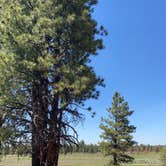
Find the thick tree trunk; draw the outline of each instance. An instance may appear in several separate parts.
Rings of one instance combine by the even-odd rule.
[[[39,112],[38,101],[39,103],[38,98],[38,90],[37,86],[34,85],[32,91],[32,166],[40,166],[40,153],[39,148],[40,150],[39,141],[39,134],[36,123],[36,117],[39,115],[37,115]]]
[[[48,147],[48,152],[47,156],[48,154],[47,159],[47,164],[45,165],[50,166],[58,166],[59,152],[59,145],[54,144],[50,144]]]
[[[40,159],[39,155],[40,157],[39,145],[38,140],[39,142],[37,132],[36,130],[36,126],[35,128],[34,124],[32,124],[32,166],[40,166]]]
[[[38,73],[36,74],[42,79],[39,79],[39,81],[34,83],[32,91],[32,95],[33,113],[32,120],[33,118],[32,127],[32,166],[58,166],[59,153],[60,149],[60,136],[61,128],[62,112],[60,113],[58,109],[58,95],[54,96],[54,98],[51,112],[49,112],[48,103],[49,92],[48,91],[48,81]]]
[[[46,161],[46,150],[45,152],[46,146],[46,140],[45,140],[47,137],[45,133],[46,133],[47,127],[48,106],[48,84],[47,79],[46,79],[40,75],[40,73],[35,74],[40,78],[38,82],[34,82],[34,84],[32,90],[32,114],[33,112],[32,119],[32,166],[44,166],[44,165]]]
[[[59,112],[58,107],[58,96],[54,96],[54,103],[52,112],[50,118],[51,121],[50,126],[50,131],[49,131],[50,133],[48,137],[47,152],[47,162],[46,166],[58,166],[59,155],[60,147],[61,128],[62,114],[62,112]]]

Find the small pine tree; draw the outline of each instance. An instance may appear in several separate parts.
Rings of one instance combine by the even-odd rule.
[[[128,103],[124,101],[124,98],[120,96],[120,95],[117,91],[113,97],[112,109],[111,107],[107,110],[109,114],[108,118],[106,119],[102,118],[102,122],[100,126],[103,132],[101,136],[103,140],[100,144],[102,152],[107,156],[112,156],[112,160],[110,160],[109,166],[118,166],[122,163],[126,163],[131,162],[135,159],[129,155],[128,156],[127,151],[137,142],[133,141],[133,137],[131,134],[136,130],[135,126],[129,124],[129,122],[128,117],[132,115],[133,111],[130,111],[129,108]]]

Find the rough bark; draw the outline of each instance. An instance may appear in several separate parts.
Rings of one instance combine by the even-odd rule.
[[[38,140],[37,131],[35,126],[33,124],[32,126],[32,166],[40,166],[40,157],[39,159],[40,154]]]
[[[52,110],[50,118],[50,132],[48,137],[47,152],[46,166],[58,166],[59,153],[60,149],[60,142],[61,126],[62,116],[62,112],[59,112],[58,107],[58,95],[55,95],[54,98],[53,110]]]
[[[33,105],[32,106],[32,166],[40,166],[40,152],[39,148],[40,150],[39,141],[39,133],[37,128],[36,119],[37,115],[38,117],[39,111],[38,102],[39,97],[38,96],[39,90],[37,85],[33,85],[32,90],[32,101]]]
[[[47,80],[43,78],[40,74],[41,73],[37,73],[36,76],[40,77],[39,81],[35,82],[32,88],[32,130],[32,166],[43,166],[45,162],[46,158],[45,156],[46,156],[45,146],[46,146],[45,142],[46,136],[47,120],[48,106],[47,95],[48,97],[48,84]]]
[[[53,138],[53,142],[51,139],[50,142],[48,144],[48,150],[47,157],[47,161],[46,165],[49,166],[58,166],[59,153],[60,147],[58,143],[57,144]]]

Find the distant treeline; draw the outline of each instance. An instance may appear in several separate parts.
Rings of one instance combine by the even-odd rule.
[[[61,153],[96,153],[101,152],[100,146],[97,144],[86,144],[83,140],[79,142],[78,145],[68,146],[70,145],[64,145],[61,149]],[[165,146],[161,145],[146,145],[140,144],[142,145],[137,145],[129,149],[129,153],[142,153],[153,152],[157,152],[157,153],[161,151],[161,149]],[[11,155],[15,154],[22,155],[30,155],[31,153],[31,146],[29,145],[22,145],[24,146],[14,147],[5,147],[7,148],[3,149],[3,153],[2,151],[0,152],[5,155],[11,154]]]
[[[31,145],[25,144],[27,145],[18,145],[17,147],[15,146],[6,146],[8,145],[4,146],[6,147],[0,148],[0,156],[3,155],[3,156],[8,155],[18,155],[19,156],[26,155],[24,156],[31,155],[32,150],[31,149]]]
[[[100,148],[99,145],[95,144],[86,144],[83,140],[79,142],[78,145],[70,146],[67,145],[65,146],[61,149],[61,153],[71,153],[69,152],[76,153],[95,153],[100,152]]]
[[[151,152],[157,152],[157,153],[161,151],[161,149],[165,146],[161,145],[146,145],[140,144],[142,145],[137,145],[129,149],[129,152],[132,153],[136,153]]]
[[[69,146],[64,146],[61,150],[62,153],[67,153],[71,152],[74,153],[74,152],[81,153],[97,153],[101,151],[100,146],[96,144],[86,144],[83,140],[79,142],[79,143],[77,147],[76,145],[71,147]],[[142,145],[137,145],[129,149],[129,153],[141,153],[146,152],[144,153],[149,152],[157,152],[157,153],[161,151],[161,149],[165,146],[161,145],[146,145],[140,144]]]

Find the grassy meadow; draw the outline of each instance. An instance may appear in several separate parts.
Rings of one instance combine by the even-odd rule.
[[[59,166],[103,166],[107,163],[108,159],[109,158],[105,158],[99,153],[95,154],[81,153],[75,153],[73,154],[61,155],[60,158],[59,162]],[[132,164],[128,164],[125,166],[160,166],[160,158],[159,153],[156,153],[152,152],[150,153],[146,153],[136,154],[134,155],[135,159],[135,160]],[[8,157],[4,157],[0,165],[1,166],[31,166],[31,159],[27,157],[19,157],[19,158],[16,156],[6,156]]]

